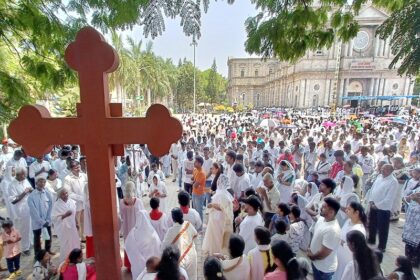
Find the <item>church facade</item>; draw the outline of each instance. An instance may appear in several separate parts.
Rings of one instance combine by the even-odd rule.
[[[258,107],[267,107],[280,106],[300,108],[307,108],[319,106],[368,105],[405,105],[410,103],[410,99],[397,99],[390,101],[375,99],[362,101],[362,98],[351,102],[348,98],[369,96],[374,97],[401,96],[412,95],[414,86],[414,78],[402,77],[397,74],[397,70],[388,68],[393,58],[390,47],[389,40],[382,40],[375,36],[375,32],[378,27],[387,17],[386,13],[370,5],[362,8],[357,19],[360,25],[360,30],[355,38],[347,43],[336,43],[329,49],[310,51],[296,63],[292,64],[274,59],[262,60],[258,58],[228,58],[228,100],[233,105],[238,105]]]

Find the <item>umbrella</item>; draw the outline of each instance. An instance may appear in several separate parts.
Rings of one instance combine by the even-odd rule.
[[[396,115],[392,114],[389,113],[384,116],[388,117],[394,117]]]
[[[329,121],[325,121],[327,122],[323,122],[322,125],[325,127],[332,127],[336,126],[336,123]]]
[[[396,123],[402,124],[406,124],[406,121],[403,119],[399,117],[395,117],[393,118],[392,118],[391,122]]]
[[[278,125],[278,124],[277,120],[273,119],[263,119],[260,124],[260,127],[277,127]]]
[[[269,114],[264,114],[263,113],[262,118],[267,119],[270,117]]]
[[[294,129],[298,127],[296,125],[292,125],[290,124],[288,125],[282,125],[278,126],[278,128],[289,129]]]

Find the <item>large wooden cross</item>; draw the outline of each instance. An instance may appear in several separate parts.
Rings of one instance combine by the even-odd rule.
[[[124,155],[124,144],[141,143],[147,144],[153,154],[159,156],[168,152],[170,145],[178,140],[182,134],[182,127],[180,122],[171,116],[167,108],[162,105],[154,104],[148,110],[145,118],[122,118],[122,104],[110,103],[109,96],[107,74],[116,70],[119,63],[118,55],[114,49],[106,43],[101,34],[91,27],[85,27],[79,31],[75,41],[68,46],[65,53],[65,59],[68,65],[79,73],[80,95],[81,103],[77,105],[77,117],[71,118],[52,118],[46,108],[38,105],[32,106],[25,106],[21,109],[17,118],[9,125],[9,134],[17,143],[21,144],[29,155],[38,156],[48,153],[54,144],[61,144],[72,143],[81,145],[87,158],[90,201],[91,205],[97,274],[99,279],[121,279],[119,240],[116,206],[115,175],[113,156]]]

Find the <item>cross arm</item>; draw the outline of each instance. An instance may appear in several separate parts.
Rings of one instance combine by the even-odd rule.
[[[12,121],[8,129],[10,135],[13,140],[23,146],[27,154],[33,156],[41,156],[51,151],[52,146],[56,144],[75,143],[84,143],[79,133],[74,133],[79,127],[77,118],[52,118],[45,106],[37,105],[32,106],[28,105],[21,108],[17,118]]]
[[[165,106],[158,104],[153,104],[148,110],[145,118],[112,118],[108,119],[107,131],[113,131],[113,133],[108,135],[107,142],[112,144],[141,143],[147,143],[149,149],[155,156],[161,156],[169,152],[171,144],[176,142],[182,137],[182,126],[179,120],[173,117]]]

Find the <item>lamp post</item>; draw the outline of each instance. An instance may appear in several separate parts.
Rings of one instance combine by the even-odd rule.
[[[193,36],[193,41],[191,45],[193,46],[193,63],[194,67],[193,72],[193,112],[195,115],[196,111],[196,68],[196,50],[197,42],[195,38],[195,36]]]

